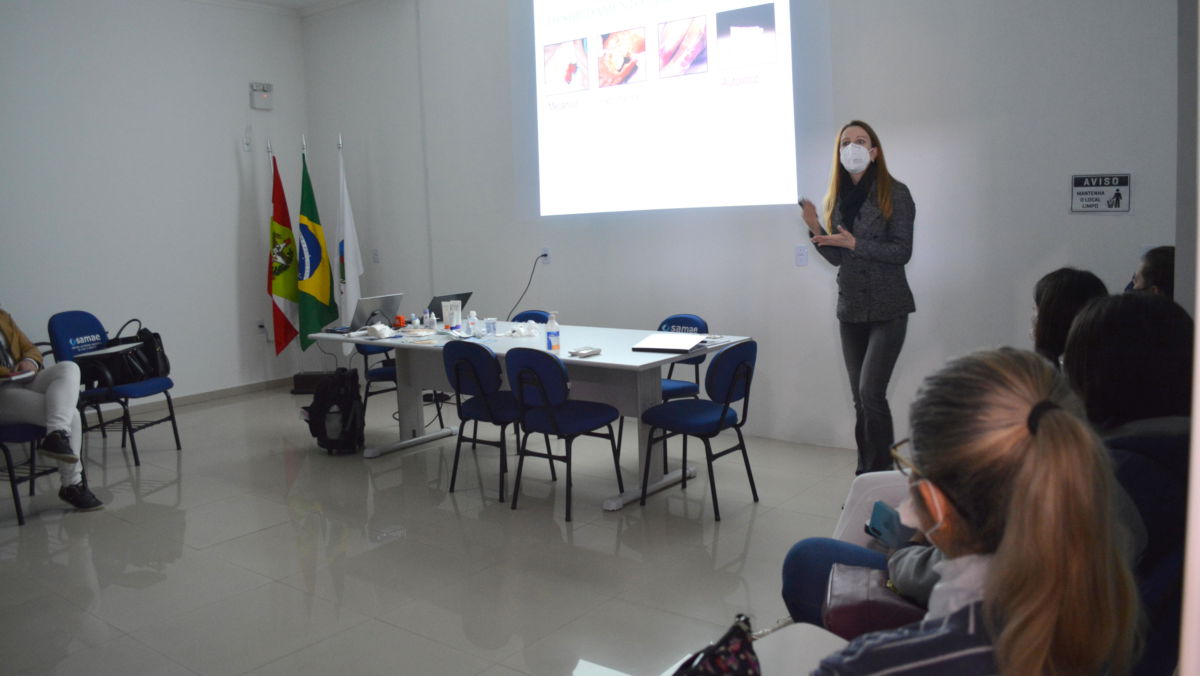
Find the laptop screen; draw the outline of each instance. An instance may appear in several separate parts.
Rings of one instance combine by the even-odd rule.
[[[371,297],[364,297],[359,299],[352,318],[352,328],[360,329],[372,323],[383,323],[391,325],[393,318],[398,315],[403,293],[398,293]]]

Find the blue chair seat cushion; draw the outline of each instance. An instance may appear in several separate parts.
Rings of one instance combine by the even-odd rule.
[[[570,436],[574,436],[597,429],[613,422],[619,417],[619,413],[615,407],[604,403],[576,400],[569,400],[557,407],[543,407],[527,409],[522,424],[526,431]]]
[[[668,379],[662,379],[661,383],[662,399],[665,400],[686,397],[693,397],[699,394],[699,387],[697,383],[684,380]]]
[[[47,431],[44,427],[26,423],[12,423],[0,425],[0,443],[25,443],[39,440],[46,435]]]
[[[396,379],[396,371],[394,366],[378,366],[367,370],[365,378],[370,382],[383,382],[381,381],[394,382]]]
[[[488,395],[475,396],[463,402],[460,412],[461,418],[497,424],[506,424],[519,420],[520,415],[519,406],[515,396],[511,391],[501,391]],[[489,406],[493,415],[487,414]]]
[[[641,417],[645,424],[662,429],[700,437],[711,436],[722,430],[734,426],[737,422],[737,415],[733,408],[727,408],[720,404],[707,400],[682,399],[663,403],[646,410]]]
[[[173,381],[168,377],[156,377],[133,383],[115,386],[110,390],[113,397],[125,399],[135,399],[162,393],[173,387]],[[109,388],[97,388],[85,391],[80,395],[86,399],[106,400],[111,398]]]

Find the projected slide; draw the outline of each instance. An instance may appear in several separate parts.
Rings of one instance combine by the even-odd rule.
[[[789,3],[717,0],[533,0],[541,215],[795,203],[796,187]]]

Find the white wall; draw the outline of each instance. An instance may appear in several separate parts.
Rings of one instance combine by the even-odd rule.
[[[833,134],[841,121],[861,116],[879,129],[894,173],[912,188],[918,207],[915,252],[909,271],[918,306],[891,390],[900,435],[907,425],[907,405],[921,377],[953,354],[1004,343],[1027,346],[1032,287],[1038,276],[1064,264],[1094,269],[1114,291],[1123,288],[1144,248],[1175,239],[1175,3],[1066,0],[1054,3],[843,0],[833,3],[794,3],[801,192],[819,197],[825,184]],[[362,102],[367,108],[419,87],[428,175],[428,226],[432,234],[433,291],[476,290],[471,306],[502,317],[525,286],[532,261],[543,245],[552,248],[553,264],[541,266],[522,306],[561,310],[564,321],[650,327],[667,314],[684,310],[705,316],[717,332],[753,334],[762,344],[751,427],[760,435],[845,446],[851,442],[852,415],[833,315],[835,294],[832,270],[817,259],[806,269],[792,266],[792,244],[802,242],[795,208],[759,208],[538,218],[527,2],[438,1],[417,3],[410,17],[419,22],[421,78],[408,77],[408,63],[397,63],[394,81],[341,71],[342,87],[377,90]],[[1134,176],[1133,210],[1127,215],[1073,215],[1068,212],[1071,173],[1128,172]],[[336,42],[349,59],[368,59],[382,49],[347,32],[335,35],[326,13],[305,19],[306,43]],[[355,21],[389,20],[398,4],[407,18],[414,3],[373,1],[331,12],[356,12]],[[425,224],[415,214],[395,227],[418,239]],[[310,109],[314,128],[338,123]],[[319,83],[310,79],[314,101],[322,98]]]
[[[429,301],[431,270],[420,96],[419,73],[420,54],[415,3],[407,1],[366,0],[309,17],[304,24],[304,59],[310,126],[310,170],[324,221],[332,229],[337,210],[337,136],[342,134],[348,185],[364,262],[363,296],[406,292],[403,308],[409,311]]]
[[[5,0],[0,6],[0,197],[0,301],[34,340],[44,340],[47,317],[62,309],[87,309],[115,331],[123,320],[136,315],[162,334],[172,361],[177,394],[189,394],[262,381],[295,371],[293,359],[276,360],[255,324],[270,317],[265,288],[266,226],[270,211],[270,171],[264,144],[269,135],[279,152],[281,168],[296,210],[299,205],[299,136],[305,125],[305,97],[299,17],[291,12],[226,3],[173,0]],[[264,81],[275,84],[275,112],[262,113],[249,110],[249,82]],[[247,125],[253,129],[253,152],[241,152],[240,143]]]
[[[1124,288],[1145,248],[1175,241],[1175,135],[1176,3],[1165,0],[1136,3],[1084,0],[981,2],[843,0],[833,4],[835,107],[838,119],[859,115],[876,125],[885,142],[891,170],[912,188],[918,207],[916,246],[909,272],[918,306],[893,387],[893,402],[905,408],[921,377],[948,356],[979,347],[1003,344],[1027,345],[1032,286],[1039,276],[1063,264],[1094,270],[1114,293]],[[1069,214],[1070,174],[1124,172],[1133,174],[1132,210],[1127,214]]]
[[[324,222],[336,214],[336,134],[343,134],[352,197],[367,260],[366,293],[407,292],[410,310],[436,292],[476,290],[471,307],[502,317],[521,292],[538,249],[551,246],[554,262],[539,269],[524,306],[561,310],[564,321],[650,327],[669,312],[698,312],[719,332],[752,334],[762,342],[751,428],[766,436],[848,446],[853,422],[834,320],[834,273],[820,261],[794,268],[791,247],[803,241],[795,208],[778,207],[537,218],[527,8],[523,0],[363,0],[306,16],[219,0],[28,0],[0,4],[0,205],[4,209],[0,301],[36,336],[50,313],[62,307],[89,307],[110,325],[137,314],[163,333],[174,360],[180,394],[201,392],[288,375],[300,365],[294,346],[278,360],[253,325],[269,316],[263,285],[270,174],[263,144],[272,137],[295,215],[299,205],[298,135],[309,133],[311,169]],[[1093,269],[1115,290],[1124,286],[1143,248],[1173,240],[1175,215],[1176,3],[1171,1],[1059,0],[1054,3],[849,0],[803,4],[796,0],[797,145],[801,152],[799,192],[820,196],[837,123],[861,116],[880,130],[893,172],[912,188],[918,207],[916,246],[909,273],[919,303],[892,387],[899,432],[918,379],[953,353],[1004,343],[1027,345],[1031,289],[1038,276],[1065,263]],[[1134,176],[1133,211],[1126,215],[1070,215],[1067,210],[1071,173],[1125,171]],[[252,80],[275,83],[276,109],[268,113],[249,111],[247,85]],[[238,150],[245,126],[253,126],[253,153]],[[328,363],[310,349],[305,366]],[[67,282],[33,286],[55,273]]]
[[[423,40],[424,83],[430,175],[430,210],[434,236],[435,286],[478,289],[476,307],[504,316],[522,291],[540,247],[551,247],[553,263],[538,266],[535,281],[521,306],[560,310],[563,322],[653,328],[665,315],[691,311],[707,318],[714,332],[754,334],[760,341],[760,371],[751,419],[760,434],[833,443],[843,441],[820,420],[826,415],[818,400],[805,398],[844,380],[832,317],[834,300],[832,270],[817,265],[801,270],[792,266],[791,245],[804,241],[792,207],[668,211],[538,218],[534,138],[531,28],[526,3],[422,2],[422,34],[443,38]],[[797,98],[799,143],[819,143],[823,157],[830,125],[828,41],[823,7],[794,9],[804,39],[797,40],[798,77],[818,88],[818,96]],[[481,68],[473,53],[513,59],[515,69]],[[825,164],[800,166],[805,185],[823,186]]]

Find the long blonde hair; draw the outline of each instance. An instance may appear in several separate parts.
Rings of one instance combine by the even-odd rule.
[[[993,637],[998,666],[1003,674],[1098,673],[1106,668],[1121,674],[1130,667],[1136,638],[1137,600],[1133,579],[1116,536],[1111,462],[1097,437],[1083,420],[1082,407],[1065,380],[1046,360],[1031,352],[1004,348],[959,358],[925,380],[911,408],[914,461],[921,474],[950,497],[965,525],[968,551],[993,554],[983,598],[984,614]],[[1036,405],[1042,415],[1030,415]]]
[[[890,220],[892,215],[892,186],[893,180],[888,171],[882,146],[877,135],[871,126],[861,120],[852,120],[841,127],[835,138],[833,157],[828,189],[823,204],[825,222],[831,234],[835,231],[832,216],[841,184],[840,144],[842,135],[847,128],[853,126],[861,127],[867,132],[873,147],[877,149],[877,154],[875,159],[876,171],[875,177],[876,201],[886,220]],[[853,224],[844,224],[848,227]]]

